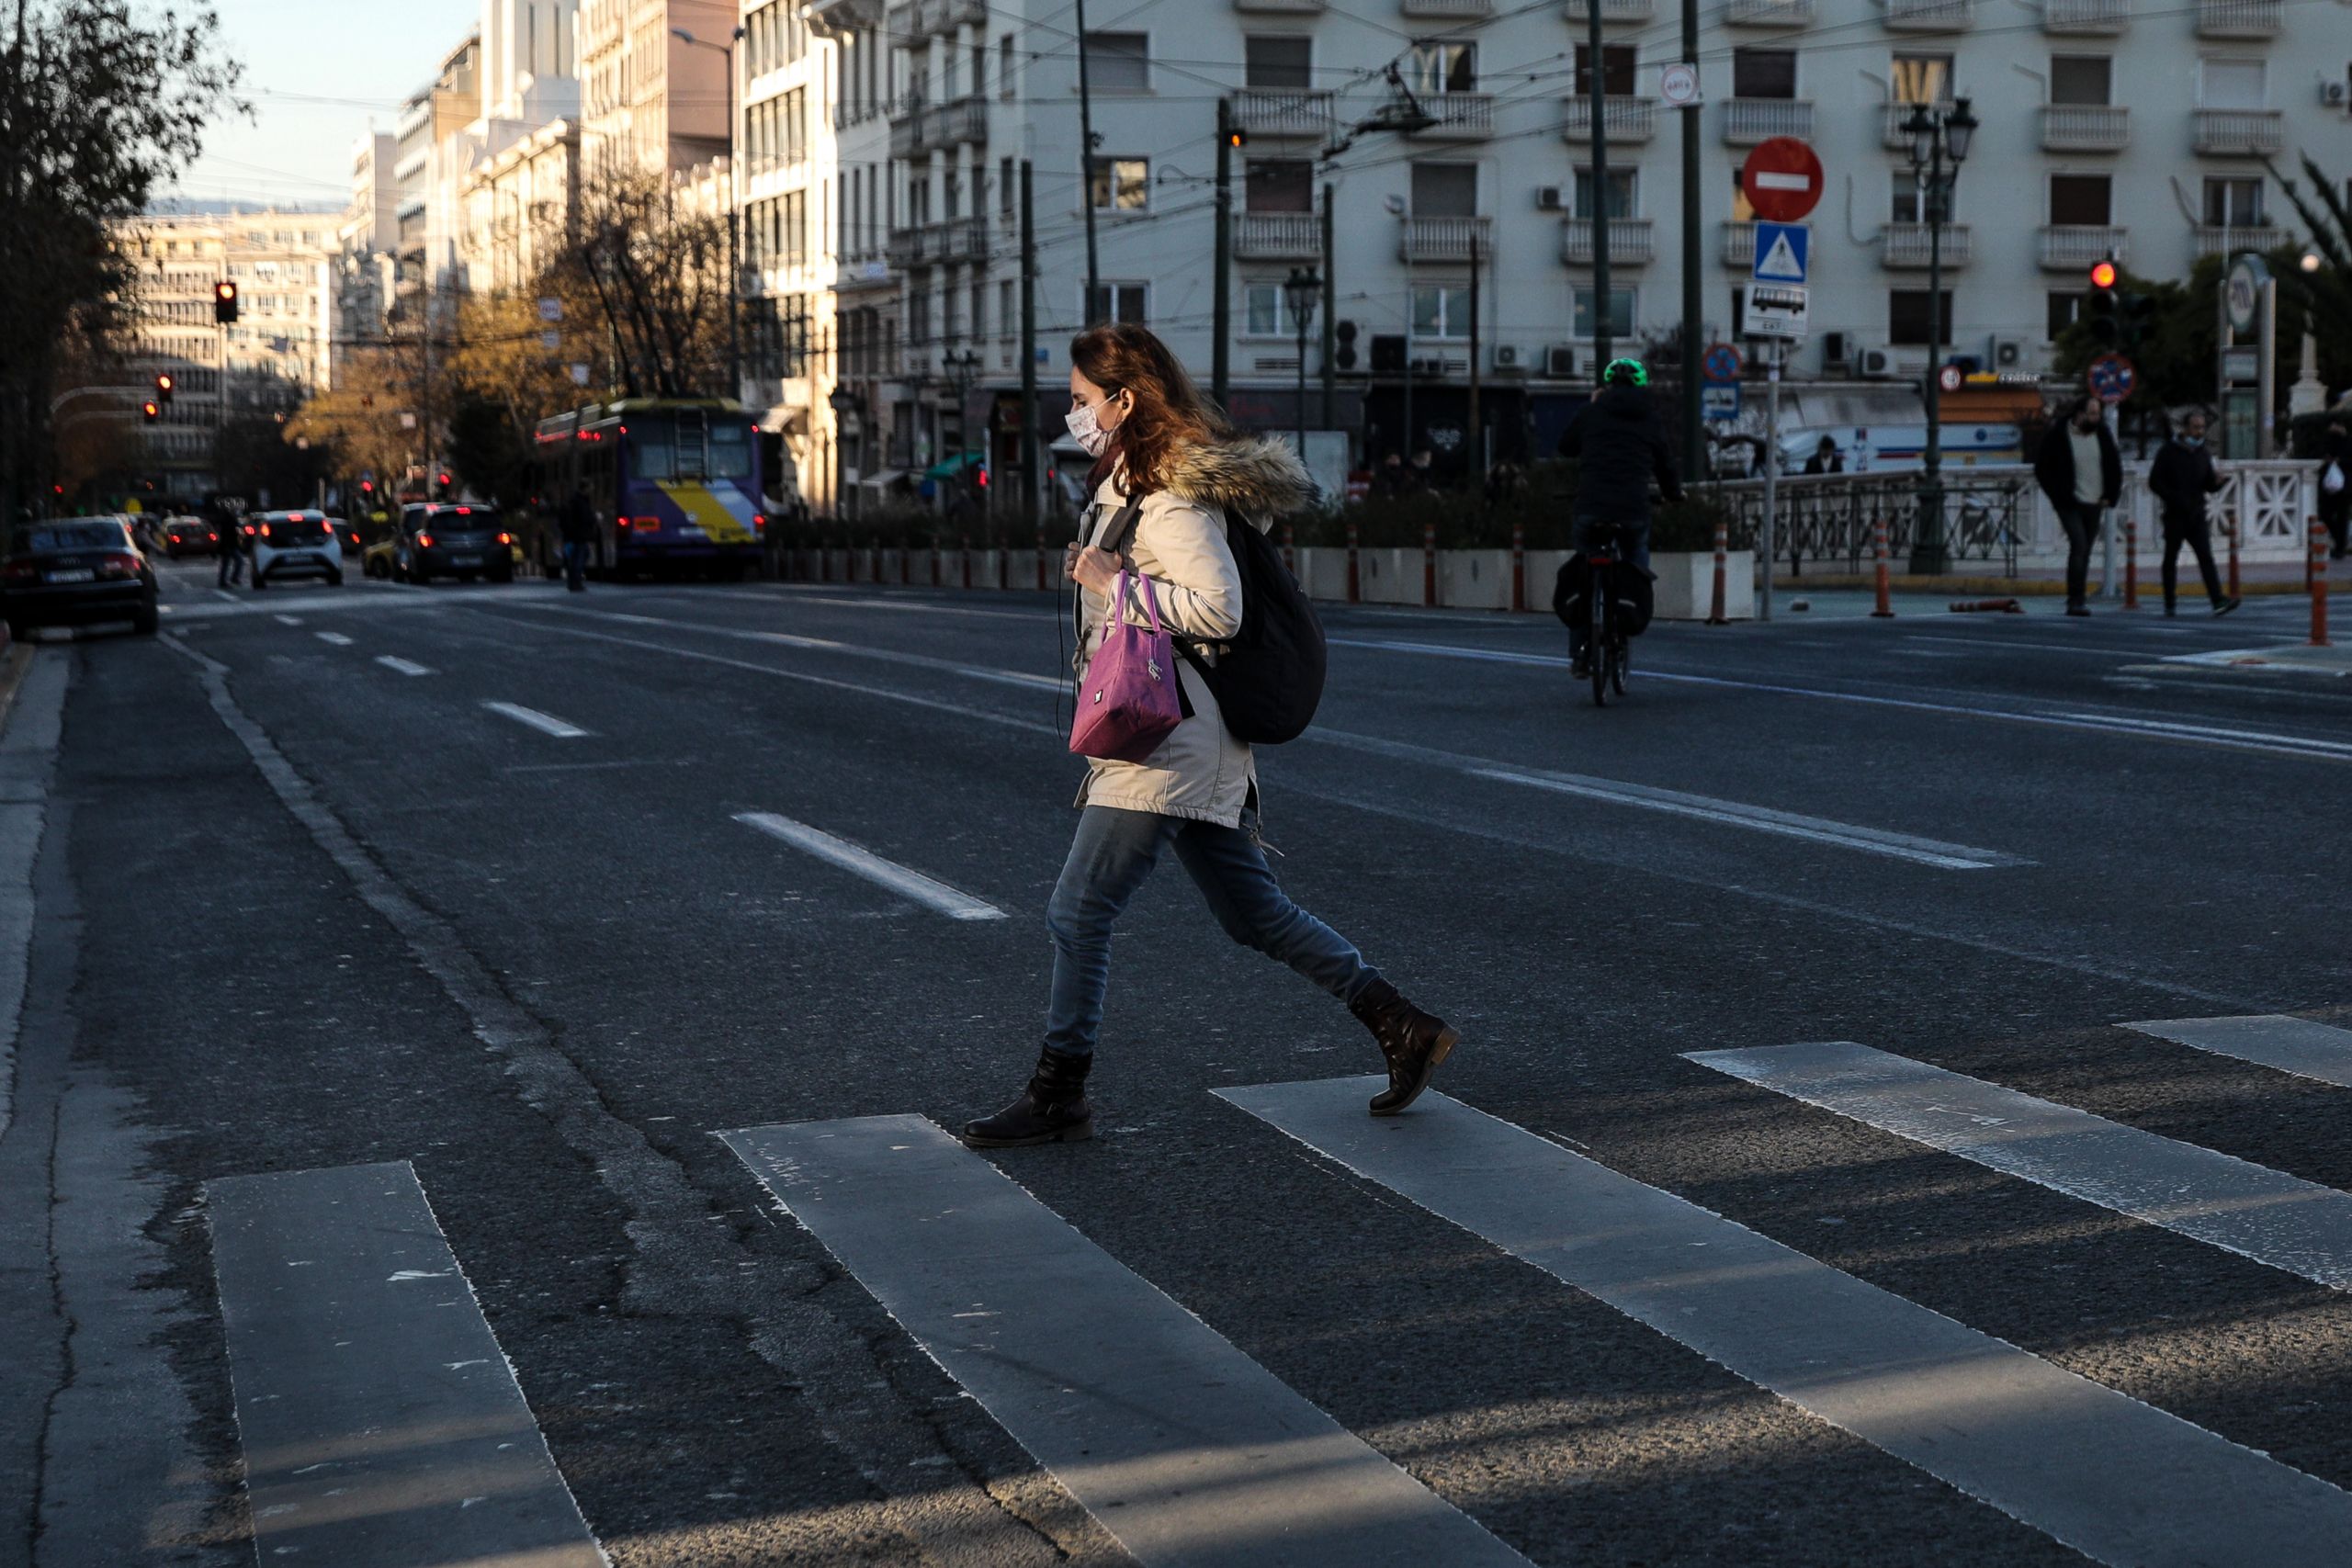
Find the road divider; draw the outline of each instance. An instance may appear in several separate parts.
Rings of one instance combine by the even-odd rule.
[[[404,676],[418,677],[431,675],[434,671],[424,665],[395,656],[378,656],[374,662]]]
[[[591,732],[548,714],[519,705],[500,701],[485,701],[481,705],[486,709],[545,734],[559,739],[576,739],[587,737]]]
[[[791,818],[770,813],[739,813],[733,819],[954,919],[970,921],[1001,920],[1008,917],[1001,908],[916,871],[883,858],[855,844]]]

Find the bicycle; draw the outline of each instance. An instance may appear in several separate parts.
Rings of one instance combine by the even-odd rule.
[[[1615,589],[1622,558],[1618,551],[1618,530],[1604,531],[1584,553],[1588,570],[1585,613],[1589,615],[1585,650],[1595,706],[1606,707],[1611,694],[1625,696],[1630,660],[1630,639],[1624,622],[1633,606],[1621,600]]]

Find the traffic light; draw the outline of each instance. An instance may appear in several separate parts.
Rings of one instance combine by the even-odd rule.
[[[1228,146],[1234,149],[1240,149],[1246,147],[1248,141],[1248,132],[1239,126],[1228,127],[1226,134]]]
[[[2154,326],[2157,302],[2152,295],[2126,290],[2120,292],[2117,299],[2119,310],[2122,348],[2128,354],[2137,355],[2147,334]]]
[[[2090,288],[2083,301],[2083,314],[2090,338],[2103,353],[2116,350],[2122,341],[2116,294],[2120,272],[2112,260],[2101,260],[2091,266],[2088,279]]]
[[[239,287],[233,282],[224,279],[216,283],[214,289],[214,312],[217,324],[225,325],[236,323],[240,316]]]
[[[446,500],[450,496],[452,489],[452,477],[447,470],[437,473],[436,480],[439,496]]]
[[[161,405],[153,398],[142,402],[141,409],[144,422],[151,424],[159,423],[162,412]]]
[[[175,378],[168,372],[156,374],[154,381],[156,391],[156,400],[166,407],[171,403],[175,386]]]

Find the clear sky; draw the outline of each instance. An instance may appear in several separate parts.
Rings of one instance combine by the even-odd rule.
[[[441,59],[480,20],[481,0],[216,0],[225,50],[245,67],[244,96],[254,105],[254,119],[223,120],[207,137],[206,152],[172,193],[209,201],[224,197],[281,203],[348,200],[352,146],[370,128],[393,130],[401,100],[428,81]]]

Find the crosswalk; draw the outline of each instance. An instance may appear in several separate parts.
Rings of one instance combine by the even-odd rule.
[[[1860,1278],[1545,1135],[1433,1090],[1400,1119],[1364,1116],[1371,1080],[1343,1077],[1216,1089],[1238,1130],[1291,1140],[1328,1171],[1334,1224],[1385,1193],[1549,1278],[1543,1286],[1590,1301],[2092,1561],[2113,1565],[2338,1565],[2352,1557],[2352,1492]],[[1217,1330],[1216,1303],[1179,1301],[1017,1183],[1019,1156],[985,1159],[922,1115],[888,1114],[717,1132],[759,1187],[1138,1562],[1151,1568],[1524,1566],[1522,1550],[1332,1417]],[[336,1563],[506,1561],[567,1568],[604,1561],[409,1166],[394,1164],[212,1181],[206,1192],[261,1559],[288,1545]],[[2298,1177],[1868,1045],[1838,1041],[1688,1053],[1687,1061],[1821,1116],[1867,1126],[2336,1290],[2352,1289],[2352,1196]],[[2134,1021],[2139,1033],[2310,1078],[2341,1072],[2352,1032],[2291,1017]],[[427,1529],[440,1556],[403,1558],[399,1529]],[[1836,1500],[1805,1497],[1831,1523]]]

